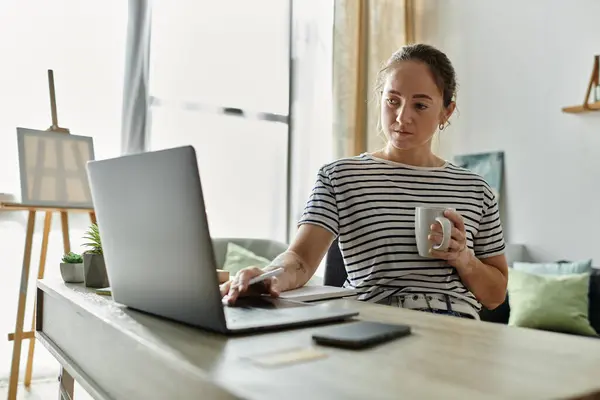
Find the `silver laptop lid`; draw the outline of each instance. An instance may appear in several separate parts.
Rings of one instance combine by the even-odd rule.
[[[130,307],[195,325],[219,331],[225,331],[226,327],[219,289],[213,247],[208,227],[195,150],[190,146],[124,156],[116,158],[89,162],[87,166],[92,196],[102,242],[105,261],[114,300]]]

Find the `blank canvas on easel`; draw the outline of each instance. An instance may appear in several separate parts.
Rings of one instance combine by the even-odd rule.
[[[21,203],[26,204],[66,207],[92,207],[92,201],[86,169],[87,162],[94,159],[93,141],[91,137],[23,128],[17,128],[21,185]]]

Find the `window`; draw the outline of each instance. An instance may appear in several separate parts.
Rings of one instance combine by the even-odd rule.
[[[121,148],[121,112],[127,17],[127,3],[120,0],[110,0],[99,3],[90,3],[77,0],[62,0],[27,2],[14,0],[3,0],[0,9],[0,53],[3,59],[0,69],[0,192],[19,196],[20,186],[16,127],[44,130],[50,127],[51,119],[47,69],[54,70],[59,125],[66,128],[73,134],[93,137],[96,159],[119,156]],[[26,214],[3,211],[0,215],[1,268],[0,273],[0,299],[2,306],[0,317],[0,332],[4,335],[14,331],[15,319],[25,236]],[[36,223],[24,328],[30,330],[39,257],[41,232],[43,227],[43,214],[39,213]],[[59,219],[55,214],[49,241],[46,268],[46,277],[59,276],[58,264],[63,251]],[[56,376],[59,364],[42,346],[36,345],[33,378]],[[71,248],[78,252],[83,232],[89,222],[87,216],[70,215]],[[0,379],[5,381],[9,374],[13,342],[0,340]],[[21,355],[21,368],[25,369],[28,341],[24,341]]]
[[[150,61],[151,121],[150,150],[192,144],[196,150],[211,233],[215,237],[258,237],[286,241],[289,83],[289,2],[280,0],[223,0],[218,2],[185,0],[174,2],[157,2],[153,4]]]
[[[247,119],[223,115],[157,107],[152,112],[152,146],[157,149],[182,145],[192,144],[196,149],[205,202],[211,233],[215,237],[250,237],[271,238],[285,242],[287,135],[287,124]]]
[[[72,134],[93,136],[96,158],[103,158],[120,155],[121,115],[125,39],[126,41],[127,4],[118,0],[109,0],[96,7],[76,0],[55,0],[51,2],[37,2],[33,5],[14,0],[3,3],[0,15],[0,47],[3,60],[0,76],[0,164],[0,192],[20,193],[16,126],[44,130],[50,127],[51,121],[47,69],[53,69],[55,82],[59,125],[70,129]]]

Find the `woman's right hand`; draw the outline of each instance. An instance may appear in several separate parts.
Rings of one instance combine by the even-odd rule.
[[[277,288],[277,278],[275,277],[268,278],[249,287],[249,281],[253,278],[262,274],[268,271],[255,267],[248,267],[241,270],[230,280],[220,285],[220,290],[223,302],[229,305],[233,305],[239,296],[243,296],[252,295],[269,294],[274,297],[279,296],[279,291]]]

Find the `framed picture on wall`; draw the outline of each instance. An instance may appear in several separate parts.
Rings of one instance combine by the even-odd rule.
[[[459,155],[454,157],[454,162],[457,166],[465,168],[483,177],[490,186],[496,197],[499,203],[502,187],[504,160],[504,152],[489,152],[487,153],[483,153]]]
[[[94,159],[93,138],[63,133],[22,128],[17,128],[21,192],[21,203],[42,206],[71,207],[79,207],[92,208],[92,201],[86,169],[87,162]]]

